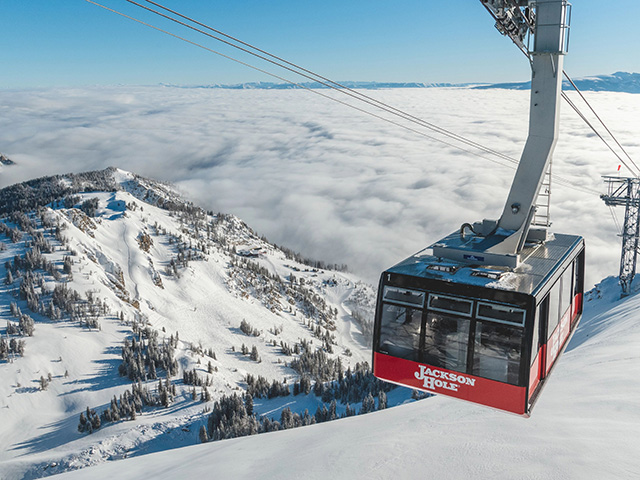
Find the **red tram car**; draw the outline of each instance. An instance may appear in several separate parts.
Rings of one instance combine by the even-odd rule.
[[[373,353],[373,370],[376,377],[394,383],[433,393],[450,396],[528,417],[535,402],[556,360],[567,344],[581,317],[583,300],[585,251],[582,236],[556,234],[554,238],[541,245],[525,247],[521,254],[523,260],[516,269],[480,267],[435,257],[427,248],[384,272],[381,276],[375,321]]]

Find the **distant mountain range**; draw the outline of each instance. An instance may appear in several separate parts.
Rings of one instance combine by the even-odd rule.
[[[323,84],[318,82],[300,82],[296,84],[265,82],[249,82],[251,83],[231,84],[191,85],[190,86],[178,85],[165,85],[167,86],[187,88],[215,88],[236,90],[249,89],[282,90],[300,88],[313,89],[326,89],[330,88],[327,84]],[[335,83],[351,89],[369,89],[414,88],[456,87],[467,87],[478,86],[478,83],[467,83],[463,84],[447,83],[404,82],[384,82],[362,81],[344,81]]]
[[[495,88],[519,90],[526,90],[530,88],[530,82],[521,82],[490,84],[486,84],[478,82],[472,83],[438,83],[416,82],[390,82],[344,81],[339,83],[343,86],[352,89],[362,89],[367,90],[405,88],[426,88],[449,87],[481,89],[491,89]],[[612,74],[584,77],[574,80],[579,89],[586,91],[605,91],[635,93],[640,93],[640,73],[617,72]],[[260,82],[225,85],[222,84],[179,86],[183,88],[198,88],[243,89],[254,89],[279,90],[299,88],[318,89],[325,89],[329,86],[316,82],[302,82],[297,85],[282,83]],[[564,88],[572,88],[568,81],[564,81]]]
[[[578,78],[573,81],[580,90],[587,91],[603,91],[633,93],[640,93],[640,73],[618,72],[608,75],[602,75]],[[485,89],[496,88],[520,90],[526,90],[530,89],[531,82],[522,82],[518,83],[505,83],[486,85],[479,85],[472,88]],[[563,83],[563,89],[572,89],[572,87],[566,79]]]

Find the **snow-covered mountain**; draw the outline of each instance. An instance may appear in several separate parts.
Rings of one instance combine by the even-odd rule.
[[[0,165],[9,166],[7,165],[12,165],[16,162],[14,162],[9,158],[3,154],[0,153]]]
[[[184,200],[169,186],[114,168],[101,171],[42,178],[0,189],[0,478],[37,478],[114,459],[197,443],[205,437],[224,438],[260,430],[269,431],[371,410],[384,403],[388,391],[390,406],[408,399],[411,392],[401,388],[394,393],[367,374],[367,349],[375,290],[341,267],[310,261],[291,251],[271,244],[234,216],[207,212]],[[244,417],[211,420],[225,402],[240,402]]]
[[[583,91],[604,91],[613,92],[640,93],[640,73],[618,72],[608,75],[601,75],[584,77],[573,79],[577,87]],[[503,89],[528,90],[532,87],[530,82],[517,82],[513,83],[504,83],[485,85],[480,85],[472,88],[481,89],[491,89],[496,88]],[[563,89],[568,90],[574,89],[567,80],[563,80]]]
[[[0,174],[6,168],[15,165],[15,162],[13,161],[8,157],[1,153],[0,154]]]
[[[111,462],[83,471],[66,474],[61,478],[124,479],[150,478],[159,479],[214,477],[218,478],[341,479],[412,479],[417,478],[460,479],[637,479],[640,475],[637,435],[640,426],[640,381],[640,324],[637,319],[640,298],[638,294],[621,300],[617,278],[608,278],[587,296],[583,320],[545,390],[532,417],[525,419],[500,413],[449,398],[436,397],[367,415],[275,433],[200,445],[118,462]]]

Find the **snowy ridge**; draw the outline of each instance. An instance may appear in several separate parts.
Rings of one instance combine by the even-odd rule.
[[[247,374],[282,383],[287,392],[301,376],[289,366],[307,350],[320,349],[326,357],[346,368],[370,360],[366,346],[374,301],[374,289],[347,272],[305,265],[260,237],[235,216],[208,213],[181,198],[171,187],[121,170],[111,168],[98,172],[50,177],[0,190],[0,196],[16,194],[0,224],[0,337],[23,345],[24,357],[11,350],[0,363],[0,478],[37,478],[119,458],[198,443],[198,429],[205,424],[214,399],[245,391]],[[141,367],[145,373],[142,384],[157,401],[168,404],[141,408],[133,421],[105,422],[90,435],[78,432],[79,416],[89,406],[98,416],[116,402],[126,402]],[[324,402],[312,393],[305,395],[255,399],[255,412],[278,418],[286,405],[299,414],[306,408],[313,414]],[[135,338],[150,349],[155,341],[154,365],[124,365],[123,341]],[[33,336],[17,332],[20,314],[36,320]],[[164,383],[171,369],[170,399],[163,399],[158,379]],[[390,405],[407,400],[407,392],[390,395]],[[195,372],[192,385],[181,379],[186,372]],[[345,405],[337,404],[336,415],[345,414]],[[20,210],[21,202],[34,210]],[[163,354],[170,363],[160,364]]]
[[[116,463],[112,462],[80,472],[65,474],[63,478],[79,478],[90,474],[93,479],[132,479],[144,477],[163,479],[206,476],[213,471],[221,478],[343,479],[364,478],[413,478],[464,479],[470,478],[531,479],[638,478],[640,466],[635,438],[640,427],[640,412],[638,408],[640,364],[640,325],[637,320],[640,298],[637,294],[620,301],[616,278],[608,278],[587,296],[584,319],[545,389],[532,417],[527,420],[446,398],[438,397],[371,414],[294,430],[196,446]]]

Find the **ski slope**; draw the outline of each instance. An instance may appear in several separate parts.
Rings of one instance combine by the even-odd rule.
[[[607,278],[589,295],[582,322],[550,380],[530,419],[524,419],[443,397],[436,397],[369,414],[292,430],[193,446],[116,462],[110,462],[85,470],[64,474],[60,478],[124,479],[145,478],[164,479],[187,478],[371,479],[410,478],[462,479],[475,478],[508,479],[634,479],[640,476],[640,448],[637,442],[640,420],[638,401],[640,397],[640,323],[637,319],[640,294],[619,300],[619,288],[614,278]]]
[[[25,254],[30,237],[26,232],[18,243],[11,243],[4,234],[0,239],[0,334],[4,339],[8,322],[16,322],[9,311],[12,302],[35,319],[34,335],[24,338],[25,354],[0,361],[0,479],[37,478],[114,459],[194,444],[211,405],[192,398],[192,387],[183,383],[183,372],[195,370],[205,380],[212,399],[244,391],[246,374],[293,383],[299,376],[288,364],[295,357],[282,353],[281,342],[292,347],[303,340],[314,346],[322,343],[310,325],[314,318],[305,302],[311,302],[318,313],[332,309],[333,356],[346,366],[370,360],[364,336],[351,317],[352,310],[363,310],[368,318],[374,302],[373,288],[347,272],[316,269],[286,258],[284,252],[260,238],[236,217],[204,215],[200,234],[188,218],[152,204],[160,194],[177,202],[179,198],[165,186],[116,169],[107,171],[123,189],[114,192],[79,193],[77,202],[97,198],[96,216],[90,218],[79,209],[54,205],[43,209],[51,221],[58,222],[67,242],[56,241],[49,228],[39,227],[54,248],[44,255],[60,269],[66,256],[72,259],[71,273],[60,280],[84,297],[91,295],[109,307],[108,313],[99,316],[98,327],[89,328],[65,315],[56,320],[27,309],[27,302],[18,296],[19,279],[7,285],[7,263]],[[88,407],[100,411],[132,385],[130,379],[119,374],[124,339],[131,338],[133,321],[157,330],[161,344],[179,333],[175,349],[177,394],[169,408],[149,408],[134,421],[107,424],[90,435],[78,432],[79,415]],[[287,404],[294,412],[314,411],[323,403],[313,394],[255,400],[256,414],[278,417]],[[169,274],[170,261],[174,261],[179,237],[184,245],[203,244],[202,255]],[[251,261],[288,284],[286,291],[245,266]],[[254,245],[263,253],[249,260],[230,252]],[[258,362],[241,352],[241,344],[258,350]],[[311,300],[298,300],[296,286],[303,284]],[[241,323],[246,320],[257,333],[250,336],[241,331]],[[46,273],[44,283],[51,292],[57,282]],[[145,233],[150,241],[146,251],[140,244]],[[159,380],[149,380],[144,383],[154,390]],[[50,294],[42,293],[43,303],[50,304]],[[42,378],[50,380],[42,389]]]

